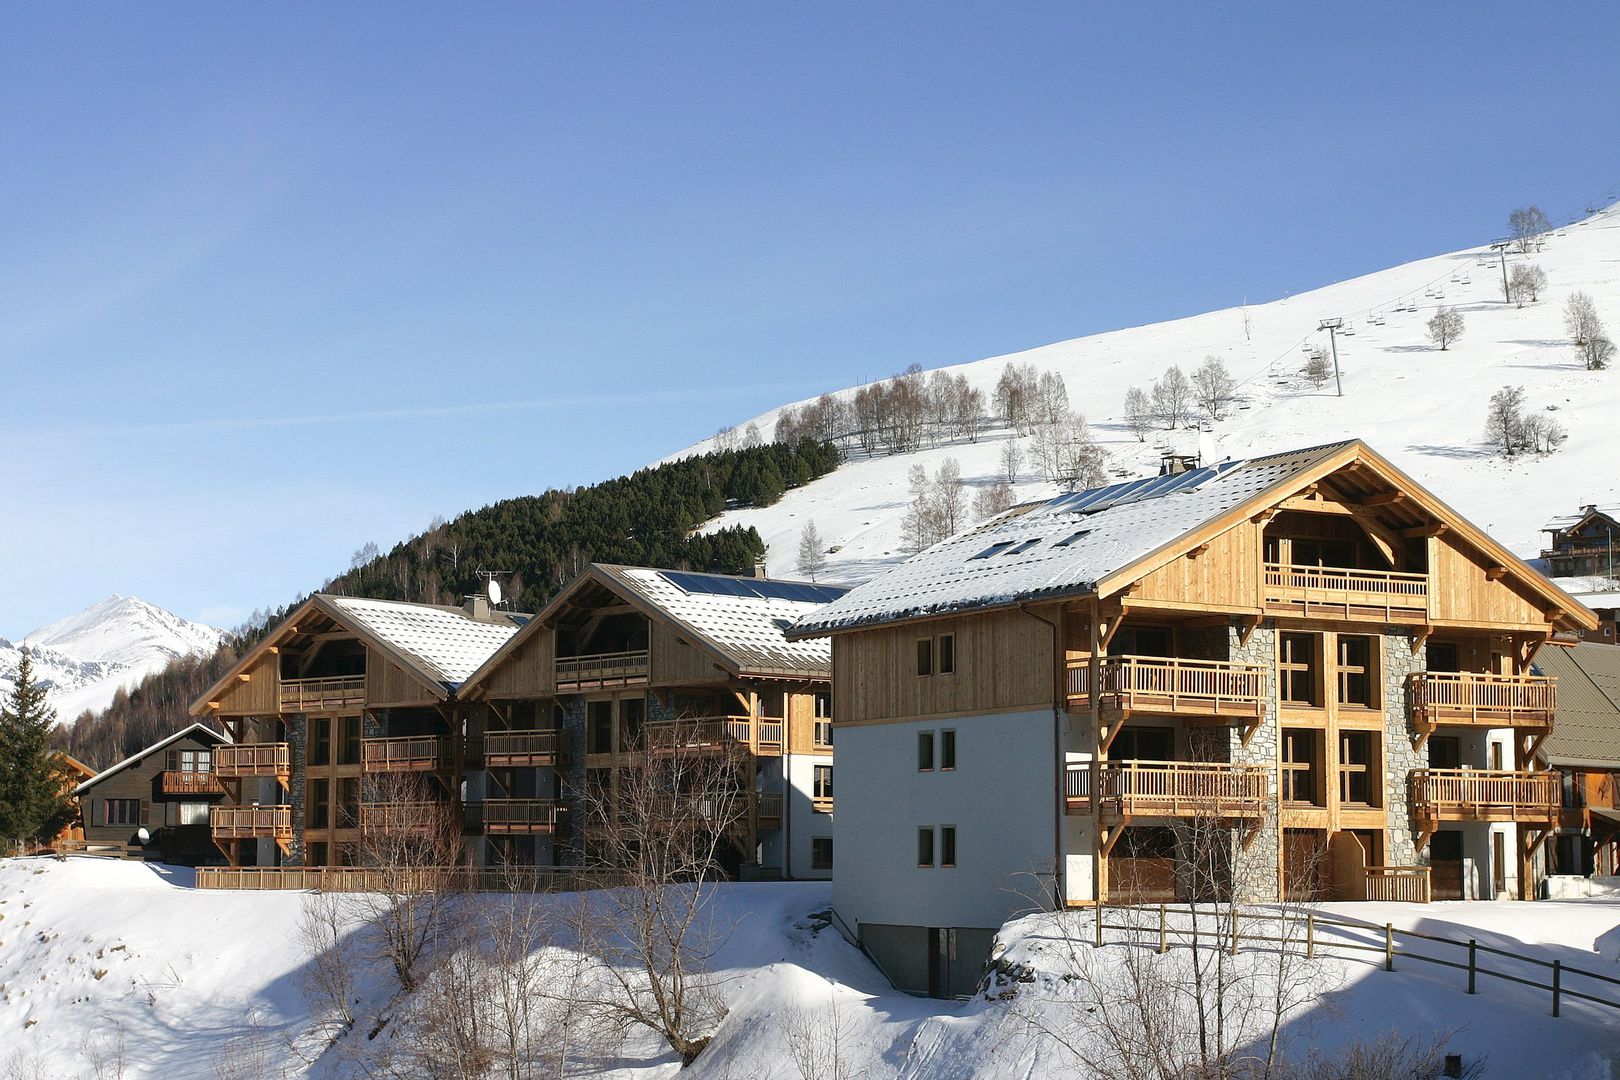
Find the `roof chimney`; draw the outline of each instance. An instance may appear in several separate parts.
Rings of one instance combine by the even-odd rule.
[[[1161,454],[1159,476],[1176,475],[1195,470],[1200,467],[1200,455]]]
[[[472,619],[483,622],[491,621],[491,607],[488,597],[482,594],[474,594],[466,597],[463,605],[465,613]]]
[[[758,580],[763,580],[767,579],[766,563],[762,560],[757,560],[754,564],[753,573],[753,577]]]

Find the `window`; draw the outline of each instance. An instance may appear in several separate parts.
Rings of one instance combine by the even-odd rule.
[[[1316,781],[1319,756],[1317,752],[1319,733],[1306,729],[1284,729],[1282,733],[1282,800],[1289,804],[1318,805],[1317,785]]]
[[[917,834],[917,846],[918,866],[924,868],[931,868],[935,865],[934,858],[934,850],[935,830],[931,827],[920,827]]]
[[[612,753],[613,722],[611,701],[592,701],[587,704],[587,753],[594,754]]]
[[[183,826],[198,825],[209,825],[209,804],[200,802],[184,802],[179,804],[179,810],[178,823]]]
[[[1360,636],[1339,636],[1338,641],[1338,659],[1337,668],[1339,703],[1373,708],[1377,703],[1374,694],[1374,670],[1372,662],[1372,638]]]
[[[315,842],[308,845],[308,853],[305,861],[307,866],[322,866],[327,865],[327,857],[328,845],[323,842]]]
[[[953,674],[955,669],[954,658],[954,634],[943,634],[936,639],[937,669],[938,674]]]
[[[811,843],[811,868],[817,870],[831,870],[833,866],[833,837],[813,837]]]
[[[207,774],[211,771],[211,752],[204,750],[181,750],[171,751],[168,766],[170,771]]]
[[[922,638],[917,640],[917,648],[916,667],[918,677],[933,675],[933,642],[931,638]]]
[[[987,559],[1004,551],[1013,546],[1014,541],[1007,541],[1003,542],[997,542],[970,558],[975,560],[982,559]]]
[[[919,771],[933,771],[935,761],[934,752],[934,732],[919,732],[917,738],[917,766]]]
[[[1279,663],[1280,696],[1283,703],[1299,706],[1318,706],[1320,702],[1317,691],[1317,636],[1309,633],[1283,633],[1281,637]]]
[[[956,827],[947,825],[940,828],[940,866],[945,867],[956,867]]]
[[[1159,727],[1136,727],[1127,725],[1121,729],[1108,750],[1108,759],[1119,761],[1137,760],[1146,761],[1174,761],[1173,745],[1175,732],[1171,728]]]
[[[134,825],[139,823],[140,811],[140,799],[104,799],[103,804],[104,809],[102,824],[107,825]]]
[[[956,766],[956,732],[950,728],[940,732],[940,770],[954,770]]]
[[[1428,766],[1433,769],[1460,769],[1460,742],[1457,736],[1431,736],[1428,742]]]
[[[1372,779],[1373,733],[1364,731],[1340,732],[1340,757],[1339,766],[1341,802],[1362,805],[1371,805],[1373,792]]]
[[[331,736],[331,719],[327,717],[316,717],[309,721],[308,765],[326,765],[330,763]]]
[[[813,747],[820,749],[832,748],[834,738],[832,721],[818,719],[813,722]]]
[[[833,798],[833,766],[818,765],[814,767],[813,786],[813,796],[816,801],[830,803]]]
[[[339,764],[347,765],[359,764],[361,756],[361,718],[357,716],[340,717],[338,721],[340,728]]]
[[[307,807],[307,827],[313,829],[323,829],[327,827],[329,819],[330,789],[330,780],[323,778],[313,778],[308,780]]]
[[[640,746],[646,710],[646,703],[644,698],[626,698],[619,701],[620,717],[620,746],[622,750],[627,750]]]
[[[359,777],[345,777],[338,780],[339,817],[336,823],[339,828],[350,828],[357,827],[359,822],[360,782]]]

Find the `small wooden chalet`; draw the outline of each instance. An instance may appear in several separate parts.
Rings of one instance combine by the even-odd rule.
[[[948,995],[974,985],[997,926],[1031,905],[1226,895],[1248,900],[1530,896],[1533,860],[1560,820],[1559,777],[1536,764],[1558,714],[1555,681],[1532,667],[1547,644],[1570,644],[1597,625],[1594,615],[1362,442],[1352,441],[1176,472],[1027,504],[937,545],[800,620],[789,637],[831,637],[841,753],[839,859],[833,907],[899,986]]]
[[[214,810],[211,835],[235,867],[308,867],[353,865],[358,859],[362,831],[370,821],[401,820],[436,806],[463,816],[469,781],[475,782],[483,766],[468,738],[469,716],[457,695],[463,681],[516,632],[526,617],[492,609],[480,596],[457,608],[320,594],[303,603],[192,705],[192,713],[222,725],[233,741],[216,756],[215,773],[233,793],[231,804]],[[475,847],[481,826],[474,812],[464,816],[469,847]]]
[[[1558,680],[1559,690],[1556,724],[1538,752],[1541,760],[1559,776],[1560,806],[1557,830],[1545,848],[1543,869],[1549,895],[1562,896],[1581,893],[1580,879],[1620,878],[1620,650],[1608,645],[1584,643],[1571,649],[1543,650],[1536,660],[1535,670]]]
[[[65,785],[69,792],[73,816],[61,829],[50,845],[55,851],[83,849],[84,844],[84,820],[81,802],[75,792],[78,787],[95,776],[96,771],[66,752],[58,752],[57,756],[65,778]]]
[[[84,850],[91,853],[192,865],[221,861],[212,841],[209,828],[210,815],[229,803],[228,792],[213,771],[213,758],[229,740],[203,723],[195,723],[81,782],[73,791],[82,812]]]
[[[569,865],[592,853],[581,797],[616,806],[620,775],[644,754],[677,751],[726,757],[746,807],[727,847],[731,871],[743,876],[828,877],[832,870],[832,743],[829,647],[823,642],[790,642],[783,628],[846,591],[840,587],[756,578],[592,564],[468,679],[462,695],[490,707],[482,746],[487,778],[482,802],[489,862],[544,866]]]
[[[1549,546],[1541,552],[1548,565],[1548,574],[1553,577],[1616,576],[1616,541],[1620,536],[1620,507],[1602,507],[1588,505],[1582,507],[1579,513],[1555,517],[1541,528],[1549,535]]]

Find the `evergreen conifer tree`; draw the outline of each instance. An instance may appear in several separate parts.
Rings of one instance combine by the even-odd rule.
[[[71,817],[68,776],[57,753],[48,744],[55,721],[54,710],[46,703],[45,690],[34,681],[30,654],[24,649],[12,692],[0,707],[0,844],[19,840],[27,847],[51,838]]]

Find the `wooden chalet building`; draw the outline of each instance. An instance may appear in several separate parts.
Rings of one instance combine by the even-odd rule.
[[[487,862],[542,866],[595,862],[583,800],[616,813],[620,777],[646,753],[673,752],[725,755],[744,808],[728,840],[728,870],[742,876],[828,878],[832,871],[832,740],[829,648],[825,642],[790,642],[783,629],[845,591],[839,587],[745,577],[592,564],[471,676],[462,690],[465,699],[489,706],[482,753],[487,772],[482,802]]]
[[[492,609],[482,597],[470,598],[463,608],[344,597],[322,594],[304,602],[191,707],[192,714],[222,725],[233,741],[217,753],[213,771],[231,791],[230,804],[214,809],[211,835],[234,867],[304,867],[353,865],[358,860],[361,832],[370,819],[398,820],[429,804],[448,804],[458,816],[479,796],[483,765],[477,756],[477,713],[457,697],[463,681],[518,630],[525,617]],[[476,812],[466,814],[467,847],[475,854],[482,843]]]
[[[1616,576],[1616,539],[1620,534],[1620,507],[1601,507],[1588,505],[1582,507],[1579,513],[1555,517],[1541,528],[1549,535],[1549,546],[1541,552],[1548,565],[1548,574],[1553,577]]]
[[[1558,712],[1554,729],[1540,747],[1540,760],[1559,775],[1561,799],[1558,828],[1543,850],[1540,868],[1548,896],[1585,895],[1592,879],[1609,879],[1610,888],[1620,888],[1620,650],[1610,645],[1583,643],[1572,649],[1545,649],[1536,659],[1535,670],[1559,680]]]
[[[220,861],[220,854],[212,842],[209,829],[210,815],[230,803],[227,790],[213,771],[213,759],[227,742],[224,736],[201,723],[195,723],[81,782],[72,792],[81,812],[83,849],[89,853],[193,865]],[[76,838],[65,847],[79,848]]]
[[[831,637],[841,752],[839,856],[833,907],[899,987],[944,995],[972,990],[1000,923],[1035,906],[1224,895],[1256,901],[1312,897],[1415,900],[1523,894],[1534,855],[1559,822],[1559,778],[1534,764],[1556,716],[1555,680],[1532,670],[1539,650],[1596,626],[1591,613],[1358,440],[1136,480],[1023,506],[933,547],[796,623],[789,637]]]

